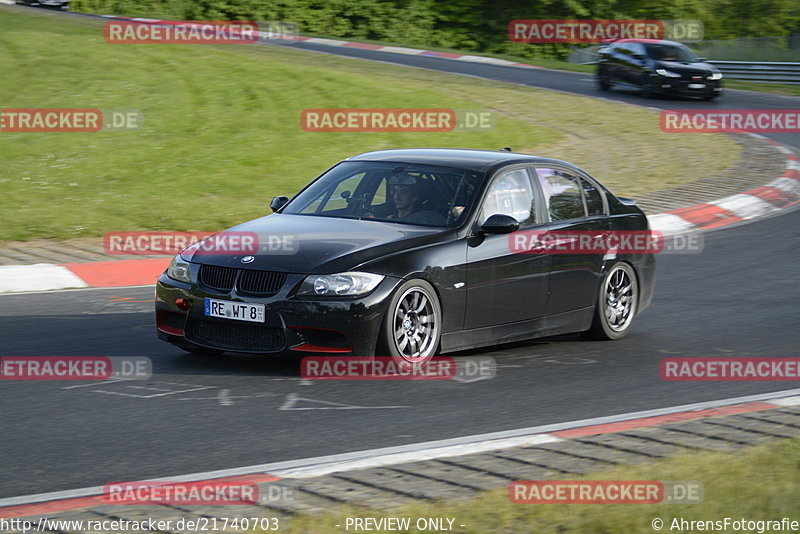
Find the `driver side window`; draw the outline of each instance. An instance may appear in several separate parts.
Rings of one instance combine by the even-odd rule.
[[[504,172],[497,176],[489,187],[484,198],[478,223],[482,224],[493,214],[503,214],[512,216],[519,222],[521,227],[533,225],[536,221],[535,212],[535,199],[529,175],[525,167]]]
[[[635,56],[640,55],[643,57],[646,57],[646,52],[645,48],[642,44],[638,43],[631,43],[629,46],[631,51],[631,55]]]

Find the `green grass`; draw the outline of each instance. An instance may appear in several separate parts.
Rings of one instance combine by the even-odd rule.
[[[614,505],[552,504],[515,504],[510,502],[505,488],[483,493],[469,501],[456,503],[434,502],[408,506],[389,512],[378,511],[350,506],[342,506],[327,514],[299,516],[280,526],[287,534],[344,532],[344,527],[337,529],[334,525],[343,525],[346,517],[412,517],[412,523],[419,517],[448,517],[456,519],[455,524],[466,526],[455,530],[462,534],[509,534],[524,533],[549,534],[576,533],[589,534],[656,533],[650,524],[655,517],[665,521],[661,532],[681,532],[669,528],[676,517],[689,521],[720,520],[726,518],[756,520],[779,520],[785,517],[800,522],[798,503],[800,499],[800,439],[775,442],[734,454],[712,453],[688,453],[657,462],[596,473],[582,478],[608,480],[698,481],[703,484],[703,502],[696,504],[618,504]]]
[[[496,149],[508,145],[516,150],[563,158],[582,166],[620,194],[633,195],[694,180],[726,168],[738,157],[739,147],[726,137],[709,134],[664,134],[658,130],[658,113],[634,107],[513,85],[270,46],[124,45],[104,43],[100,21],[37,11],[33,13],[0,6],[0,64],[4,65],[0,96],[3,108],[69,108],[138,109],[144,115],[144,127],[138,131],[85,133],[0,133],[0,241],[98,236],[112,230],[215,230],[268,213],[268,202],[275,194],[291,194],[341,158],[369,150],[402,147],[456,147]],[[302,109],[324,107],[489,109],[497,113],[496,127],[490,131],[434,133],[312,133],[301,130],[299,120]],[[687,166],[703,170],[703,176],[682,172]]]
[[[793,96],[800,96],[800,85],[795,85],[775,83],[761,83],[737,80],[727,79],[725,81],[725,87],[732,89],[737,89],[762,92],[770,93]]]

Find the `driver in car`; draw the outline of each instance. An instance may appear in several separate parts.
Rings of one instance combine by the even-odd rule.
[[[447,221],[445,217],[427,205],[426,200],[425,189],[415,176],[405,173],[401,173],[392,176],[388,181],[389,193],[391,197],[393,208],[388,215],[382,215],[385,219],[395,220],[415,224],[441,226],[445,225]],[[367,212],[365,218],[376,218],[376,213]]]
[[[390,190],[395,208],[394,213],[389,215],[388,218],[393,219],[404,218],[417,211],[417,203],[419,199],[416,180],[413,176],[406,174],[393,176],[389,182]]]

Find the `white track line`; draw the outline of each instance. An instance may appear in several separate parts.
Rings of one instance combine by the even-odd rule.
[[[770,403],[772,403],[783,407],[796,406],[800,405],[800,396],[795,396],[793,397],[789,397],[775,400]]]

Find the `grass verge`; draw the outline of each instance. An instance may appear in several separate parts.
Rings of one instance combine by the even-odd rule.
[[[336,161],[359,152],[396,147],[457,147],[491,149],[510,146],[516,150],[562,158],[584,167],[618,193],[629,195],[670,187],[703,177],[685,172],[690,166],[708,176],[729,167],[738,157],[739,147],[726,137],[710,134],[664,134],[658,128],[658,113],[636,107],[514,85],[271,46],[139,45],[106,44],[101,34],[101,20],[0,6],[0,60],[6,67],[0,97],[3,108],[72,108],[137,109],[145,116],[143,129],[126,132],[70,133],[0,133],[3,167],[0,173],[0,241],[98,236],[110,231],[154,230],[199,231],[217,230],[267,213],[269,199],[276,194],[291,194]],[[497,115],[493,130],[435,133],[313,133],[302,131],[298,119],[303,108],[428,108],[489,109]]]
[[[737,89],[777,94],[792,96],[800,96],[800,85],[794,85],[775,83],[762,83],[743,81],[739,80],[725,79],[725,87],[732,89]]]
[[[346,517],[411,517],[413,523],[417,518],[432,517],[455,518],[455,525],[466,525],[454,531],[463,534],[517,533],[556,534],[578,532],[585,534],[648,533],[658,532],[651,525],[656,517],[663,521],[661,532],[697,532],[717,529],[685,528],[675,529],[674,520],[698,521],[721,520],[728,517],[734,520],[780,520],[785,517],[800,522],[797,503],[800,498],[800,438],[773,442],[735,454],[713,453],[687,453],[656,462],[595,473],[586,477],[567,477],[573,479],[690,481],[702,482],[704,495],[702,503],[677,505],[673,504],[512,504],[505,488],[484,493],[468,501],[456,503],[432,502],[400,508],[389,512],[353,507],[339,507],[331,513],[297,517],[286,523],[283,533],[320,533],[345,532],[334,525],[344,525]],[[412,529],[408,532],[434,532]]]

